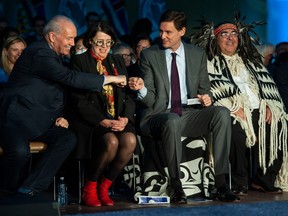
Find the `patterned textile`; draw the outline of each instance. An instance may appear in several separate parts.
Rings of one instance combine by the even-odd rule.
[[[161,150],[163,146],[161,141],[156,141],[151,138],[146,137],[142,137],[142,143],[145,150],[143,154],[143,164],[141,164],[141,153],[135,153],[134,170],[133,169],[133,163],[131,162],[124,168],[124,179],[130,188],[133,188],[135,183],[134,198],[137,202],[137,196],[141,195],[152,196],[156,196],[167,195],[168,180],[169,178],[164,156]],[[209,152],[205,149],[208,147],[204,138],[197,138],[199,139],[182,137],[183,152],[181,166],[181,178],[182,186],[186,196],[204,195],[206,197],[210,197],[210,194],[214,186],[214,171],[212,167],[209,163]]]
[[[113,85],[109,84],[108,85],[104,85],[102,91],[105,96],[106,96],[107,100],[107,111],[108,117],[113,118],[115,117],[115,111],[114,94]],[[96,66],[97,72],[101,75],[109,75],[105,67],[102,63],[103,59],[98,58],[91,50],[91,55],[97,60],[97,64]],[[113,65],[114,71],[113,70],[115,76],[119,75],[115,67]]]
[[[244,110],[245,116],[247,117],[247,121],[245,121],[232,115],[235,119],[235,121],[239,121],[247,136],[246,144],[248,148],[254,145],[257,138],[259,143],[259,163],[264,172],[278,156],[278,149],[283,150],[284,162],[277,180],[277,185],[284,189],[288,189],[288,180],[287,147],[287,123],[288,117],[285,111],[285,109],[277,88],[273,80],[264,66],[261,68],[255,68],[253,64],[249,63],[246,67],[250,74],[251,78],[251,84],[256,83],[258,87],[253,90],[258,93],[260,100],[260,107],[259,132],[253,130],[251,113],[252,111],[247,95],[241,93],[239,89],[233,80],[233,75],[230,71],[233,66],[228,66],[227,60],[222,56],[215,56],[212,60],[207,62],[208,68],[209,78],[211,82],[211,90],[213,94],[214,105],[223,106],[227,107],[231,112],[235,111],[241,106]],[[266,158],[266,146],[267,144],[265,139],[266,123],[265,119],[266,115],[266,107],[269,107],[272,113],[272,117],[270,139],[270,153],[269,151],[270,158]],[[278,128],[278,123],[281,122],[282,128]]]

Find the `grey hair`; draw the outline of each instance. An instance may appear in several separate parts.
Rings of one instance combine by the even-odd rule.
[[[43,34],[46,35],[50,32],[54,32],[58,34],[60,34],[63,29],[63,27],[61,21],[64,21],[69,22],[73,24],[74,24],[72,20],[69,18],[65,16],[61,15],[57,15],[53,17],[45,26],[43,30]]]

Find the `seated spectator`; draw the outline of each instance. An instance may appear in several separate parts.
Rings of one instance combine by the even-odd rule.
[[[141,51],[140,68],[144,78],[132,77],[129,80],[129,87],[133,90],[138,90],[138,100],[144,107],[141,113],[140,120],[141,135],[160,139],[164,145],[163,152],[167,161],[169,177],[169,187],[168,192],[171,203],[182,204],[187,203],[187,199],[182,187],[180,165],[182,153],[182,149],[181,136],[190,137],[197,137],[209,134],[211,131],[213,138],[213,151],[215,170],[215,199],[223,201],[234,201],[239,198],[230,192],[226,179],[229,172],[229,155],[231,132],[229,110],[223,107],[212,106],[212,96],[210,90],[210,84],[207,73],[206,56],[203,50],[199,48],[185,43],[180,39],[185,35],[187,26],[187,19],[185,14],[180,11],[168,10],[161,15],[160,22],[160,30],[161,44],[157,44]],[[200,104],[194,105],[190,104],[191,99],[195,100]]]
[[[273,77],[273,74],[272,63],[274,59],[275,47],[273,44],[262,44],[257,46],[257,49],[260,54],[262,58],[262,62],[263,64],[267,69],[270,75]]]
[[[129,77],[141,77],[140,72],[139,63],[140,65],[140,54],[142,50],[148,48],[152,45],[152,41],[150,37],[145,36],[143,37],[139,37],[136,41],[135,52],[136,56],[136,60],[134,64],[132,64],[127,68]]]
[[[115,45],[112,50],[112,53],[116,55],[121,55],[123,57],[125,64],[126,68],[135,62],[135,56],[132,47],[127,44],[123,43],[119,43]]]
[[[25,38],[25,40],[27,43],[27,45],[30,45],[32,42],[37,41],[43,40],[43,30],[46,23],[47,22],[45,17],[43,16],[38,15],[38,16],[33,17],[32,24],[33,31],[29,36]]]
[[[76,37],[75,38],[74,43],[75,41],[75,45],[72,49],[71,47],[71,56],[74,55],[82,54],[83,53],[87,51],[87,49],[84,45],[83,43],[84,39],[84,35],[80,35]]]
[[[32,196],[47,189],[61,165],[74,148],[76,143],[76,138],[73,132],[68,129],[69,124],[63,117],[63,113],[65,97],[65,88],[69,86],[82,89],[89,89],[92,91],[99,91],[109,83],[114,83],[121,86],[126,85],[126,77],[123,75],[114,76],[82,73],[66,68],[61,61],[61,57],[69,54],[71,46],[74,46],[74,39],[78,33],[72,20],[64,16],[54,16],[47,24],[44,28],[44,34],[45,40],[36,42],[24,50],[16,62],[14,66],[6,87],[0,91],[0,145],[3,150],[1,174],[1,192],[8,194],[14,194],[21,193],[23,197]],[[47,143],[47,148],[35,165],[26,179],[21,183],[23,169],[31,156],[29,145],[29,141],[37,141]]]
[[[206,51],[208,56],[208,70],[211,86],[213,96],[214,106],[224,106],[229,109],[232,120],[232,141],[230,154],[230,158],[232,178],[232,191],[238,195],[248,195],[248,187],[267,193],[282,193],[282,189],[274,185],[281,166],[286,170],[287,165],[282,165],[282,154],[287,155],[287,116],[284,111],[284,107],[276,86],[262,62],[262,58],[253,44],[249,34],[248,25],[236,18],[236,24],[228,22],[221,23],[214,28],[213,24],[204,25],[198,34],[193,37],[197,45],[207,45],[203,47]],[[252,153],[252,161],[249,161],[249,149]],[[283,182],[283,186],[287,184],[287,178],[282,178]],[[249,170],[253,173],[249,177]],[[252,182],[250,186],[250,178]]]
[[[87,163],[88,167],[87,180],[83,189],[83,200],[86,206],[114,205],[114,201],[109,196],[109,189],[116,177],[120,174],[124,167],[130,160],[136,145],[136,139],[135,130],[133,125],[134,121],[135,105],[133,98],[126,93],[128,89],[108,85],[103,88],[102,92],[80,91],[71,91],[70,99],[71,103],[69,107],[69,116],[70,124],[77,136],[78,140],[78,145],[76,151],[76,158],[88,158]],[[84,53],[80,55],[74,55],[70,61],[72,69],[83,71],[90,74],[108,75],[123,75],[127,76],[126,68],[122,57],[109,53],[111,48],[116,41],[116,35],[110,26],[105,23],[99,22],[98,25],[93,25],[88,32],[83,44],[89,49]]]
[[[274,79],[279,90],[279,92],[283,100],[286,110],[287,113],[288,111],[288,42],[283,42],[276,45],[276,53],[275,60],[273,64],[274,75]]]
[[[11,72],[17,59],[19,58],[22,52],[26,47],[26,43],[22,37],[18,36],[10,36],[12,37],[8,37],[4,43],[1,56],[1,61],[3,69],[1,68],[4,73],[5,73],[5,77],[1,75],[2,79],[0,81],[1,83],[6,82],[7,82],[7,79]]]
[[[96,23],[100,22],[102,20],[100,15],[97,13],[93,11],[91,11],[87,13],[85,17],[86,27],[87,27],[86,31],[90,30],[88,29],[90,28]]]

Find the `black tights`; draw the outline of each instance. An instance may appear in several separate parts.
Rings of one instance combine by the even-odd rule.
[[[118,176],[125,166],[129,161],[133,153],[136,146],[136,136],[130,132],[117,134],[111,133],[106,133],[102,138],[100,142],[94,143],[98,146],[94,149],[95,153],[92,160],[89,161],[90,172],[87,178],[91,181],[97,181],[107,168],[107,171],[104,176],[108,179],[112,181]]]

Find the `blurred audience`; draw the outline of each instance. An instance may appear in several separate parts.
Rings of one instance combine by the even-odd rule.
[[[125,62],[125,66],[127,67],[134,63],[135,63],[136,59],[135,60],[135,55],[133,51],[132,47],[127,44],[123,43],[119,42],[121,43],[117,43],[112,49],[112,53],[116,55],[121,55],[123,58]]]
[[[273,65],[274,66],[273,71],[274,69],[274,79],[277,85],[280,94],[284,103],[286,110],[287,113],[288,111],[288,42],[282,42],[276,45],[276,52],[275,61]]]
[[[26,43],[22,37],[18,36],[12,36],[7,38],[3,45],[1,60],[1,64],[2,68],[0,70],[0,83],[4,83],[7,82],[8,77],[10,74],[12,70],[17,59],[18,59],[22,52],[26,47]]]
[[[27,37],[26,36],[25,41],[27,42],[27,46],[28,45],[35,41],[43,40],[43,30],[45,25],[47,21],[45,17],[43,16],[38,16],[40,15],[33,17],[32,23],[32,27],[34,31]]]

